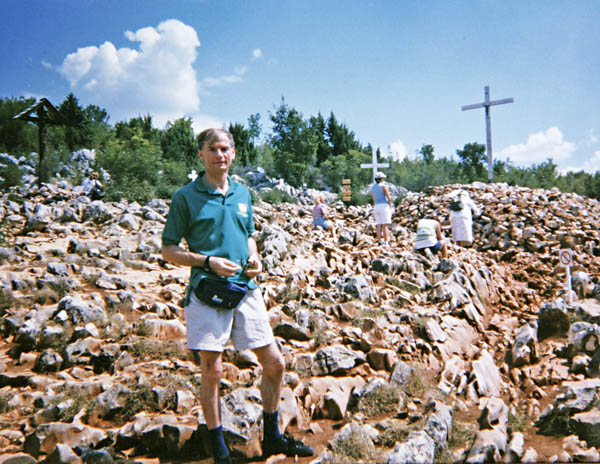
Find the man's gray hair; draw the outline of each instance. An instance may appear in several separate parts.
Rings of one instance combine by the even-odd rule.
[[[201,151],[205,143],[210,142],[217,138],[220,135],[224,135],[228,138],[231,143],[232,148],[236,147],[233,135],[228,131],[224,129],[214,128],[208,128],[199,133],[197,139],[198,143],[198,147]]]

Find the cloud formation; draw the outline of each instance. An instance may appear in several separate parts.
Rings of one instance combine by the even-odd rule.
[[[493,156],[498,159],[508,159],[516,165],[524,165],[528,166],[542,162],[550,158],[555,162],[566,160],[576,151],[576,144],[563,139],[563,135],[558,127],[552,127],[544,131],[539,132],[529,135],[526,143],[514,145],[511,145]]]
[[[592,129],[589,129],[588,134],[586,141],[586,144],[589,146],[596,145],[594,144],[598,143],[598,139],[596,135],[595,136],[595,131],[592,127]]]
[[[127,119],[139,115],[150,114],[156,126],[163,126],[167,121],[190,115],[198,111],[200,103],[198,92],[198,81],[193,65],[197,56],[197,49],[200,45],[196,30],[178,20],[171,19],[160,23],[157,28],[145,27],[134,32],[126,31],[125,36],[129,41],[140,44],[137,49],[123,47],[118,49],[110,42],[106,42],[99,47],[91,46],[80,48],[75,52],[68,55],[57,69],[70,83],[72,91],[83,101],[93,102],[106,108],[114,122]]]
[[[562,174],[565,174],[570,171],[575,172],[585,171],[585,172],[590,174],[594,174],[599,171],[600,161],[600,151],[597,151],[592,155],[593,156],[578,166],[573,166],[566,168],[561,171]]]
[[[263,58],[263,52],[262,50],[257,48],[252,51],[252,60],[255,60]]]
[[[398,139],[390,144],[389,148],[391,157],[395,160],[399,161],[405,158],[407,154],[407,150],[402,140]]]
[[[248,68],[245,66],[241,66],[234,69],[234,74],[217,77],[207,77],[202,80],[200,84],[202,88],[214,87],[218,87],[222,86],[226,84],[238,83],[243,81],[242,76],[247,72]]]

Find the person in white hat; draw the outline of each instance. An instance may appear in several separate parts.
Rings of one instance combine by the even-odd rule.
[[[480,209],[472,200],[467,192],[462,190],[455,190],[450,195],[452,200],[449,206],[450,212],[450,219],[453,239],[459,246],[466,247],[470,247],[473,243],[472,220],[473,215],[478,216],[480,213]]]
[[[383,181],[387,177],[383,172],[378,172],[375,176],[375,183],[371,188],[371,193],[374,207],[373,212],[376,223],[376,237],[379,244],[388,245],[389,243],[389,234],[388,227],[391,222],[392,212],[393,210],[392,201],[387,187]]]

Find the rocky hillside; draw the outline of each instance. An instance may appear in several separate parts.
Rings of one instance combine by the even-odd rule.
[[[420,216],[438,217],[448,237],[448,193],[459,186],[438,187],[423,195],[408,193],[395,209],[392,245],[377,247],[370,207],[331,206],[338,229],[337,238],[312,227],[308,203],[255,206],[256,236],[265,266],[260,279],[276,336],[287,363],[281,407],[282,426],[315,447],[316,456],[297,460],[304,463],[507,462],[600,462],[600,203],[572,194],[491,184],[474,184],[465,187],[484,212],[474,221],[475,243],[469,250],[450,245],[448,260],[412,251],[415,225]],[[149,204],[93,202],[62,183],[1,195],[0,208],[0,463],[209,462],[203,416],[196,397],[200,380],[199,370],[185,349],[185,323],[180,305],[189,270],[164,263],[160,255],[160,238],[169,202],[155,200]],[[260,369],[252,353],[226,350],[226,379],[222,384],[222,410],[227,439],[239,460],[260,460],[261,409],[259,392]],[[559,264],[558,251],[567,247],[573,251],[572,294],[565,289],[566,272]],[[269,462],[294,462],[292,458],[274,457]]]

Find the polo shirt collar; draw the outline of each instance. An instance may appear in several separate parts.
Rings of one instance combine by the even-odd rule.
[[[204,182],[203,179],[205,171],[201,171],[194,181],[195,188],[199,191],[202,192],[213,194],[217,193],[220,194],[216,189],[209,188]],[[234,191],[237,185],[232,179],[230,175],[227,175],[229,187],[227,192],[227,196]]]

